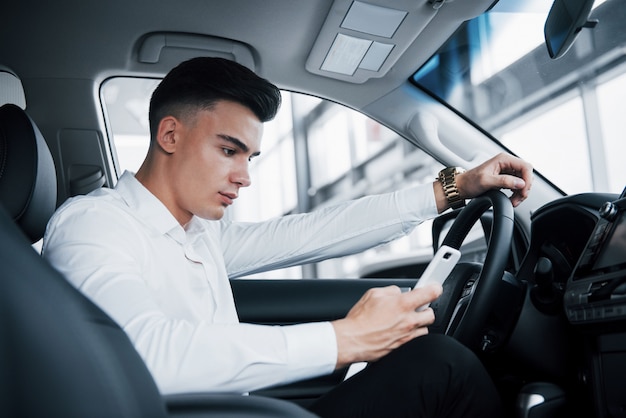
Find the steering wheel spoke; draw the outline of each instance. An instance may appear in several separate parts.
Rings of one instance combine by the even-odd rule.
[[[459,263],[444,283],[444,292],[437,302],[431,305],[436,312],[436,320],[431,329],[435,332],[442,332],[452,336],[473,350],[479,350],[482,344],[484,325],[498,298],[498,289],[506,268],[512,239],[514,213],[510,201],[502,192],[493,190],[475,198],[460,212],[441,245],[446,245],[459,249],[472,227],[488,209],[493,208],[493,221],[489,235],[487,252],[484,263]]]

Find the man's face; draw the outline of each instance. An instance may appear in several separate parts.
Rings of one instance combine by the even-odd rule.
[[[182,224],[188,222],[192,215],[211,220],[222,219],[225,210],[237,198],[240,188],[251,185],[248,167],[251,159],[260,153],[260,144],[263,131],[263,125],[251,110],[242,105],[228,101],[220,101],[210,110],[199,110],[196,117],[180,124],[176,132],[177,140],[175,152],[170,155],[172,164],[170,167],[172,199],[168,207]]]

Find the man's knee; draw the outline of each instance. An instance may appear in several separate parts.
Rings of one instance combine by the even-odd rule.
[[[315,405],[314,410],[322,416],[393,416],[390,411],[395,411],[397,416],[479,417],[483,418],[497,416],[499,401],[491,380],[478,359],[471,351],[449,336],[430,334],[411,341],[375,362],[370,363],[366,369],[342,384]]]
[[[494,396],[495,390],[492,380],[479,359],[472,351],[451,337],[439,334],[430,334],[411,341],[370,366],[378,368],[382,374],[390,374],[394,376],[394,381],[403,381],[406,387],[423,387],[424,396],[441,396],[445,393],[449,395],[453,393],[462,394],[475,393],[480,394],[484,392]]]
[[[440,401],[432,405],[438,412],[437,416],[464,416],[459,414],[465,410],[466,416],[478,416],[487,417],[498,416],[501,408],[499,395],[489,374],[478,357],[469,349],[451,337],[439,334],[430,334],[411,341],[399,353],[398,359],[394,360],[396,372],[404,373],[404,379],[420,388],[420,394],[423,403],[427,403],[434,399]]]
[[[450,337],[440,334],[430,334],[417,338],[407,343],[379,361],[392,367],[396,366],[404,369],[422,374],[427,370],[432,369],[450,369],[455,371],[459,369],[467,370],[482,367],[479,360],[473,352],[454,339]]]

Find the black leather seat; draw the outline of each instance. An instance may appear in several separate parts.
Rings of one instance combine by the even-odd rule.
[[[13,104],[6,104],[0,108],[1,129],[0,134],[0,195],[3,205],[10,215],[31,240],[35,242],[42,238],[46,225],[56,206],[56,193],[57,189],[56,176],[53,160],[46,143],[37,127],[24,110]]]
[[[53,161],[44,139],[34,123],[20,107],[8,104],[0,108],[0,417],[152,417],[185,416],[245,417],[312,417],[310,413],[293,404],[283,401],[253,396],[194,394],[163,398],[144,363],[121,328],[102,311],[75,289],[34,250],[31,244],[42,237],[48,219],[56,207],[56,179]]]

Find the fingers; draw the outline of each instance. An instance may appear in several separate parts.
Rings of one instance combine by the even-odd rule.
[[[403,293],[398,286],[389,286],[369,289],[357,303],[355,307],[359,308],[363,305],[386,304],[393,305],[397,311],[396,315],[400,315],[402,312],[413,313],[419,308],[432,302],[440,296],[443,290],[441,285],[437,283],[431,283],[429,285]],[[422,327],[426,322],[426,316],[419,321]]]
[[[414,339],[424,335],[427,335],[429,332],[428,328],[425,326],[419,327],[414,328],[411,332],[407,333],[404,337],[397,340],[392,344],[389,347],[386,354],[389,352],[398,348],[404,344]]]
[[[409,305],[409,309],[416,309],[434,301],[441,295],[443,290],[441,285],[437,283],[431,283],[421,288],[417,288],[409,292],[407,292],[403,295],[407,300]]]
[[[427,286],[407,292],[398,294],[394,296],[395,302],[393,302],[396,308],[394,315],[394,320],[387,323],[390,326],[385,333],[389,339],[385,348],[386,353],[387,352],[398,347],[414,338],[428,333],[428,326],[434,322],[435,318],[434,311],[430,308],[419,310],[417,309],[431,302],[432,302],[440,296],[442,292],[442,287],[438,284],[432,284]],[[384,292],[390,294],[395,289],[381,288],[380,293]]]
[[[531,164],[519,158],[506,153],[500,153],[482,164],[458,176],[458,185],[462,195],[466,198],[472,198],[492,189],[507,189],[513,192],[510,198],[512,205],[516,207],[528,197],[532,185],[533,177],[533,169]]]
[[[530,163],[508,154],[499,154],[496,158],[499,162],[500,171],[496,174],[503,183],[501,187],[511,190],[513,193],[510,199],[515,208],[528,197],[531,188],[533,179],[533,169]]]
[[[412,303],[410,310],[404,313],[404,320],[398,328],[400,332],[396,333],[395,339],[391,340],[387,350],[392,350],[417,337],[428,334],[428,326],[434,323],[435,319],[435,315],[433,309],[429,307],[419,311],[415,306],[415,304],[419,304],[424,300],[433,300],[432,295],[436,293],[430,293],[426,298],[423,294],[415,300],[420,300],[422,301]],[[409,294],[413,292],[420,293],[429,293],[427,292],[422,292],[425,288],[414,291],[408,292]],[[418,306],[423,306],[423,304]]]
[[[499,184],[498,188],[511,190],[513,192],[510,198],[511,202],[515,208],[517,206],[521,203],[528,197],[532,183],[531,181],[526,181],[519,177],[512,175],[505,174],[497,176],[495,180]]]
[[[337,340],[338,354],[337,363],[338,367],[357,361],[373,361],[385,355],[392,350],[412,339],[428,333],[427,326],[433,323],[435,318],[433,310],[429,308],[418,312],[417,308],[433,301],[443,292],[439,284],[432,284],[422,288],[402,293],[399,287],[393,286],[369,289],[358,302],[354,305],[345,318],[332,322]]]

